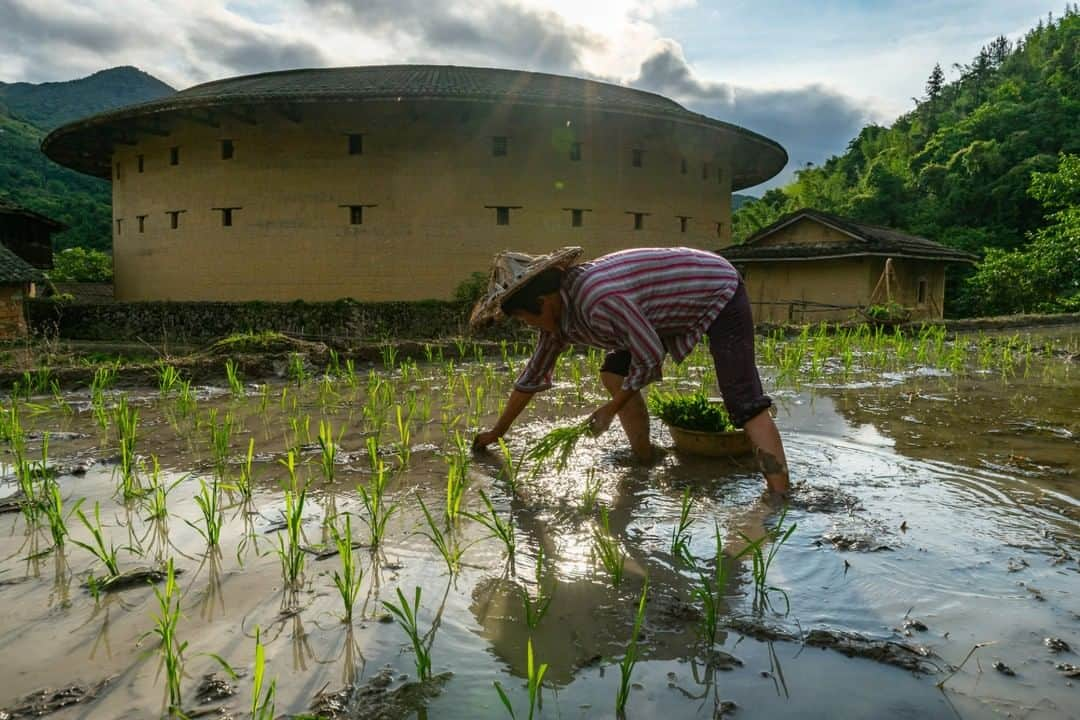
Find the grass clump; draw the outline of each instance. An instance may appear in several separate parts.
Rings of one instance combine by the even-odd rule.
[[[600,506],[601,528],[594,531],[594,552],[609,575],[614,588],[618,588],[621,584],[623,577],[626,556],[618,542],[612,535],[610,531],[607,507]]]
[[[649,586],[646,578],[640,598],[630,641],[625,654],[619,665],[620,669],[620,683],[616,698],[616,709],[617,717],[623,717],[631,686],[630,680],[634,668],[639,658],[638,638],[643,621],[645,608]]]
[[[354,555],[351,525],[351,517],[346,513],[343,529],[331,524],[331,531],[341,562],[342,570],[333,572],[333,580],[342,600],[344,608],[344,614],[342,621],[347,624],[352,622],[353,610],[363,578],[363,571],[358,558]]]
[[[400,605],[395,605],[391,602],[382,601],[385,608],[390,612],[409,638],[414,651],[414,658],[418,679],[422,682],[431,678],[431,643],[434,637],[429,633],[421,636],[418,625],[418,615],[421,598],[421,588],[416,586],[413,604],[409,605],[400,588],[396,590]]]
[[[527,640],[527,672],[529,703],[528,719],[532,720],[536,709],[540,703],[540,695],[542,680],[548,668],[546,663],[537,665],[534,661],[534,656],[531,637]],[[512,705],[504,689],[498,681],[494,681],[494,686],[504,706],[513,720],[517,718]]]
[[[654,392],[649,395],[648,406],[651,412],[666,423],[684,429],[705,432],[728,432],[736,430],[722,404],[711,402],[704,392],[699,392],[692,395],[681,395],[670,393]]]

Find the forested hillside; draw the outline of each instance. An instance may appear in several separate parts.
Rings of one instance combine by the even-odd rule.
[[[71,229],[54,237],[54,248],[83,247],[111,251],[111,206],[110,187],[107,181],[83,175],[57,165],[46,158],[39,150],[41,140],[54,127],[107,109],[157,98],[174,92],[172,88],[149,75],[132,67],[121,67],[96,73],[86,78],[67,82],[35,84],[22,83],[0,84],[0,197],[64,222]]]
[[[1075,208],[1080,201],[1080,178],[1074,157],[1080,151],[1080,14],[1073,4],[1061,18],[1048,17],[1015,43],[1002,36],[983,48],[970,64],[953,66],[958,78],[948,83],[939,64],[930,69],[924,93],[913,110],[886,127],[867,125],[841,155],[798,171],[796,181],[740,208],[732,220],[737,243],[788,212],[807,206],[868,222],[896,227],[987,258],[979,270],[954,285],[953,307],[966,314],[1080,309],[1080,229]],[[1048,263],[1067,263],[1044,282]]]

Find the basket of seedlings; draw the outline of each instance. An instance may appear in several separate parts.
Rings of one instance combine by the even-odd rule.
[[[708,397],[702,392],[691,395],[682,395],[658,392],[652,392],[648,399],[649,410],[668,427],[676,450],[692,454],[710,456],[737,456],[752,453],[752,444],[743,430],[735,427],[720,400]]]

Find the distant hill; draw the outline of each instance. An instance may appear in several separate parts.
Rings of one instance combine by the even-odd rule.
[[[26,83],[0,83],[0,102],[6,107],[7,113],[46,131],[80,118],[114,108],[160,98],[174,93],[175,89],[135,67],[124,66],[101,71],[77,80],[36,84]]]
[[[118,67],[72,81],[36,84],[24,83],[0,84],[0,197],[4,198],[67,224],[71,229],[54,237],[54,246],[57,250],[78,246],[111,251],[111,196],[109,182],[83,175],[53,163],[40,152],[40,142],[50,130],[67,122],[119,106],[152,100],[173,93],[173,89],[150,75],[131,67]]]

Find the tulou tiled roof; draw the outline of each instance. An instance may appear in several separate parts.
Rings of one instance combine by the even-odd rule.
[[[0,245],[0,284],[11,284],[38,281],[43,279],[41,272],[22,259],[5,246]]]
[[[708,128],[733,136],[735,164],[734,190],[760,183],[779,172],[787,162],[787,152],[775,141],[740,127],[693,112],[661,95],[603,82],[550,74],[503,69],[451,66],[397,65],[290,70],[224,79],[198,85],[166,97],[101,113],[55,129],[42,143],[42,150],[53,160],[86,173],[109,178],[112,143],[128,141],[142,124],[174,114],[265,105],[294,105],[323,102],[356,102],[376,100],[454,100],[502,104],[586,109],[668,120]]]
[[[910,235],[891,228],[863,223],[813,209],[804,208],[785,216],[746,239],[742,244],[721,248],[718,252],[731,261],[750,261],[822,259],[863,255],[875,255],[969,263],[975,263],[976,256],[921,237]],[[764,245],[760,242],[801,219],[810,219],[839,231],[846,237],[840,241],[830,240],[815,244],[802,242],[782,245]]]

